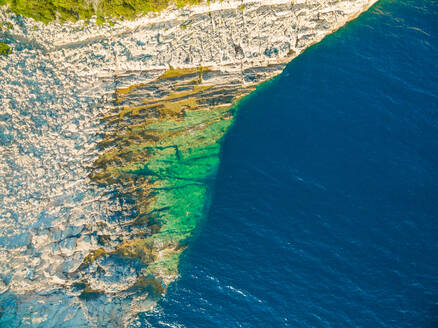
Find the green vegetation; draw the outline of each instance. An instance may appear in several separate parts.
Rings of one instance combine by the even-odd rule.
[[[149,12],[158,12],[172,4],[176,4],[176,6],[181,7],[188,5],[198,4],[202,0],[99,0],[94,8],[92,1],[82,0],[0,0],[0,6],[5,4],[9,5],[11,11],[19,15],[33,18],[36,20],[46,23],[53,21],[76,21],[79,19],[88,20],[94,16],[97,16],[97,23],[102,24],[106,18],[131,19]]]
[[[8,55],[12,53],[12,51],[9,45],[3,42],[0,42],[0,55]]]
[[[8,22],[0,22],[0,29],[6,30],[10,29],[14,28],[13,27],[12,23]]]

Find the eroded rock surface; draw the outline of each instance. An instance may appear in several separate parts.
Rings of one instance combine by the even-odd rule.
[[[12,54],[0,57],[0,284],[1,324],[11,327],[119,327],[135,325],[137,313],[151,309],[177,275],[180,255],[203,216],[208,199],[208,192],[219,162],[220,141],[231,124],[235,109],[232,104],[255,89],[257,85],[279,74],[291,59],[371,6],[376,0],[327,0],[287,1],[266,1],[220,2],[183,9],[169,9],[158,15],[117,23],[113,26],[76,23],[46,25],[2,10],[0,20],[12,24],[10,28],[2,28],[1,40],[12,46]]]

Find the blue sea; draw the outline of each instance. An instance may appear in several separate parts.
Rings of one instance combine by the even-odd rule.
[[[242,101],[236,108],[237,117],[234,125],[223,141],[220,167],[208,215],[197,237],[182,258],[180,279],[173,283],[155,312],[141,315],[145,327],[348,327],[437,328],[438,322],[438,0],[382,0],[369,11],[307,51],[289,64],[281,76],[263,85],[253,94]]]

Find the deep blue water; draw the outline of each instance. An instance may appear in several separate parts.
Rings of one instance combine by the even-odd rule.
[[[294,60],[280,77],[266,84],[240,104],[235,124],[224,140],[221,165],[209,213],[201,232],[183,258],[180,279],[172,285],[156,312],[143,317],[146,326],[157,327],[412,327],[438,327],[438,0],[397,1],[383,0],[359,18]]]

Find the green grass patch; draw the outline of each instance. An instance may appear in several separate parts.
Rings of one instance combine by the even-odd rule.
[[[8,4],[11,11],[19,15],[30,17],[36,20],[46,23],[54,21],[76,21],[80,19],[87,20],[97,15],[97,24],[102,24],[107,18],[128,19],[132,19],[150,12],[159,12],[174,3],[177,7],[182,7],[189,5],[198,4],[202,0],[104,0],[99,0],[94,8],[91,1],[81,0],[0,0],[0,6]]]
[[[0,55],[8,55],[12,53],[12,50],[9,45],[3,42],[0,42]]]

